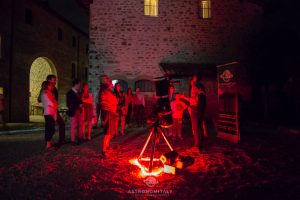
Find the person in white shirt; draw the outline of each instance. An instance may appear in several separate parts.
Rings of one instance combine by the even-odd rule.
[[[55,97],[51,91],[53,90],[53,85],[47,81],[44,81],[42,85],[41,101],[43,104],[44,115],[45,121],[45,133],[46,149],[51,149],[54,147],[51,141],[53,136],[55,132],[55,122],[57,118],[57,114],[58,104],[55,98]]]

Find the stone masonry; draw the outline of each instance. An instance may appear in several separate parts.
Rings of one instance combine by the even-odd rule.
[[[47,58],[53,65],[57,73],[58,79],[59,100],[60,106],[64,106],[65,102],[65,95],[68,89],[70,89],[72,80],[72,63],[75,63],[78,68],[77,74],[78,78],[85,79],[85,73],[88,66],[88,55],[86,50],[89,43],[88,35],[77,28],[73,25],[66,21],[46,6],[33,0],[13,0],[11,1],[1,1],[0,6],[0,21],[1,25],[0,30],[2,45],[2,54],[0,60],[1,71],[0,76],[0,86],[4,87],[5,97],[5,113],[6,121],[17,122],[25,122],[29,120],[29,78],[31,65],[38,57]],[[25,23],[25,13],[26,9],[31,11],[32,15],[32,24]],[[62,40],[58,41],[58,28],[62,29]],[[77,38],[75,48],[72,44],[73,38]]]
[[[95,93],[99,88],[99,82],[98,77],[103,73],[107,74],[116,79],[121,79],[127,81],[130,87],[134,87],[135,81],[143,79],[151,80],[155,77],[163,75],[164,71],[161,67],[160,63],[193,63],[199,65],[199,71],[201,71],[201,66],[209,64],[215,68],[216,65],[236,60],[243,63],[243,53],[245,50],[245,40],[262,13],[262,9],[254,4],[239,0],[211,0],[211,19],[201,19],[199,12],[199,1],[195,0],[159,0],[158,13],[158,17],[152,17],[144,16],[144,0],[127,0],[129,1],[117,0],[110,1],[104,0],[94,0],[90,7],[90,54],[89,81]],[[208,101],[217,103],[216,94],[217,90],[216,85],[216,76],[211,77],[206,77],[208,80],[206,84],[211,92]]]

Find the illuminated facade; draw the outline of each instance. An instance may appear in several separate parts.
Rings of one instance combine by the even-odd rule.
[[[99,85],[98,76],[103,73],[110,75],[113,79],[120,79],[128,83],[130,87],[135,88],[137,82],[151,80],[155,77],[168,74],[181,78],[180,90],[186,90],[187,80],[192,73],[198,71],[204,71],[205,81],[210,97],[209,101],[216,103],[216,65],[236,60],[242,62],[246,46],[245,42],[247,35],[253,29],[252,25],[259,20],[262,13],[262,8],[247,1],[233,0],[224,1],[218,0],[153,0],[136,1],[132,0],[125,1],[119,0],[110,1],[98,0],[90,4],[90,57],[89,80],[95,91]],[[144,88],[152,88],[148,86]]]
[[[61,107],[65,105],[65,95],[71,84],[72,78],[77,77],[85,80],[87,78],[88,56],[88,35],[71,24],[45,5],[33,0],[13,0],[9,1],[1,1],[0,12],[0,86],[3,90],[5,99],[5,115],[6,121],[15,122],[27,122],[30,115],[43,115],[36,97],[41,83],[49,73],[56,74],[58,78],[59,102]]]

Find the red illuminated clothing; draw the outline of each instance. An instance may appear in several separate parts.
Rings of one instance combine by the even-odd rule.
[[[176,101],[172,101],[171,103],[172,117],[178,119],[182,119],[183,115],[183,111],[187,108],[187,105],[183,102],[179,100],[174,100]]]
[[[118,100],[113,94],[111,90],[110,89],[106,89],[102,91],[101,90],[100,99],[101,110],[111,111],[110,112],[116,113],[117,110]]]
[[[89,94],[82,94],[81,99],[83,103],[83,121],[86,121],[91,122],[93,118],[94,114],[94,106],[93,97],[92,93],[87,93]]]

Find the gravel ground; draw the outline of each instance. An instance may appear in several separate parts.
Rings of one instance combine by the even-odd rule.
[[[207,200],[212,199],[300,199],[300,153],[299,149],[300,143],[300,134],[289,134],[282,131],[259,131],[254,128],[249,128],[242,133],[242,141],[238,144],[233,144],[211,136],[205,140],[205,151],[199,154],[190,148],[193,141],[191,135],[186,134],[184,140],[170,140],[172,145],[181,155],[192,156],[195,160],[194,164],[178,172],[174,175],[164,173],[156,177],[141,177],[139,168],[129,163],[129,160],[138,156],[148,136],[148,131],[141,129],[129,129],[127,135],[123,137],[117,137],[112,140],[112,150],[107,159],[103,159],[100,155],[101,143],[104,136],[94,133],[93,139],[78,146],[64,145],[55,151],[44,151],[43,133],[36,133],[20,135],[0,135],[0,199],[203,199]],[[162,153],[168,152],[168,148],[162,139],[156,146],[158,158]],[[144,155],[150,154],[148,148]]]

